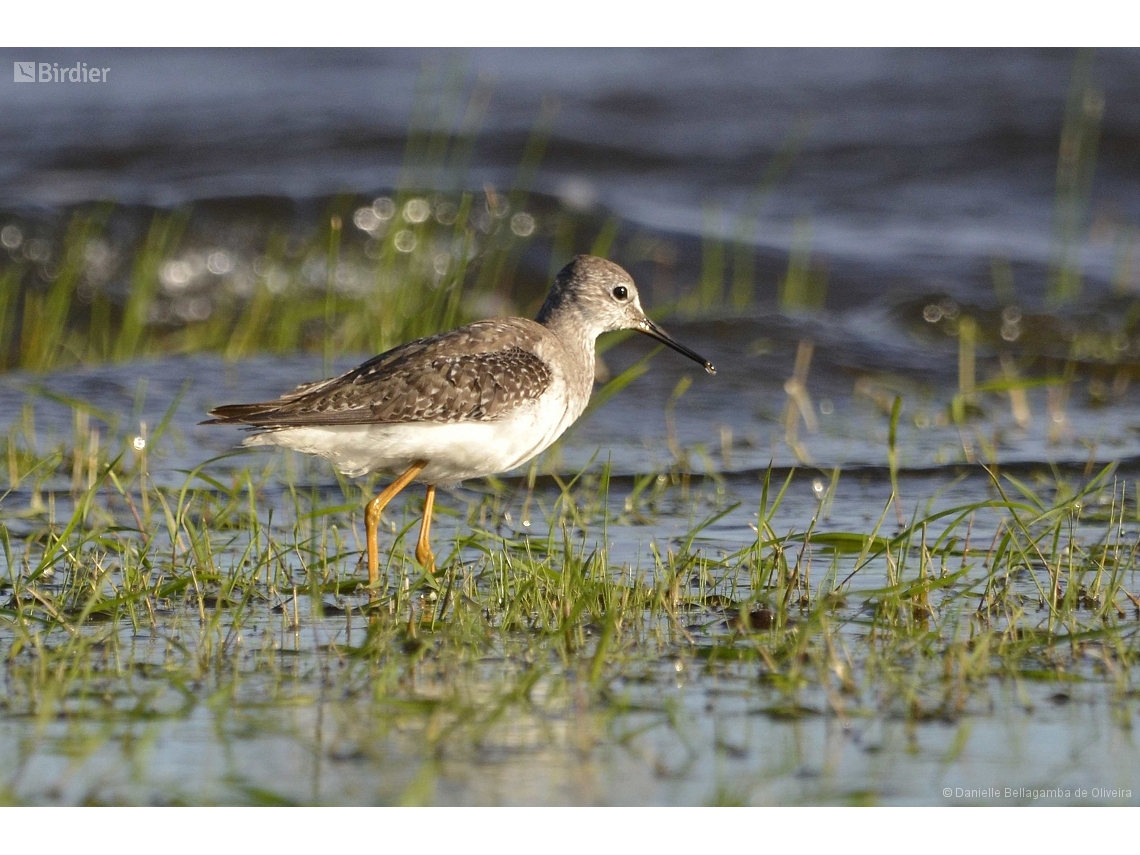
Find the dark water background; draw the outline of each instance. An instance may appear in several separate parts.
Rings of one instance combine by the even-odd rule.
[[[511,186],[535,127],[549,129],[549,140],[532,184],[540,198],[570,210],[618,214],[622,234],[666,236],[676,271],[665,294],[656,281],[643,283],[648,306],[685,293],[700,277],[705,242],[714,237],[751,242],[759,258],[752,304],[704,311],[701,322],[674,321],[673,329],[722,368],[716,383],[697,381],[676,418],[681,439],[724,446],[708,434],[726,427],[740,451],[717,464],[731,470],[792,461],[779,421],[799,339],[816,342],[809,389],[820,412],[820,435],[799,456],[823,467],[884,461],[883,395],[904,394],[903,466],[930,466],[970,458],[942,413],[958,382],[957,340],[923,318],[923,310],[943,300],[980,318],[979,382],[994,378],[1002,351],[1046,360],[1023,365],[1031,375],[1051,375],[1071,356],[1074,329],[1099,342],[1117,336],[1108,357],[1088,359],[1064,408],[1051,407],[1044,389],[1029,390],[1030,421],[1012,425],[1007,404],[994,400],[985,430],[1002,461],[1084,460],[1091,441],[1116,458],[1140,453],[1128,411],[1134,401],[1119,367],[1140,364],[1140,344],[1124,311],[1140,280],[1140,51],[1097,51],[1086,66],[1069,50],[220,50],[18,50],[2,58],[111,67],[108,84],[0,84],[0,226],[15,221],[28,233],[57,226],[70,206],[105,199],[141,213],[185,204],[207,206],[218,222],[210,238],[222,246],[255,213],[300,228],[315,221],[335,193],[369,196],[403,182],[446,191]],[[648,396],[659,407],[687,366],[669,356],[580,430],[582,454],[568,442],[569,464],[585,462],[602,441],[614,449],[619,468],[643,469],[660,443],[660,425],[630,434],[637,410]],[[1071,93],[1090,109],[1095,172],[1071,202],[1077,213],[1068,232],[1058,222],[1058,152]],[[797,240],[828,287],[822,313],[776,312],[776,293]],[[274,377],[274,362],[230,375],[230,386],[187,401],[198,412],[227,398],[264,397],[324,371],[323,363]],[[448,131],[477,130],[464,170],[407,156],[408,131],[437,122]],[[1051,267],[1063,251],[1079,267],[1083,289],[1075,303],[1045,306]],[[131,398],[140,370],[168,389],[187,367],[138,366],[129,378],[109,371]],[[1003,346],[1001,310],[1012,305],[1021,318],[1017,352]],[[607,359],[619,370],[645,352],[635,344],[618,346]],[[90,379],[83,373],[46,380],[78,394]],[[858,390],[865,375],[894,378],[888,392]],[[773,183],[764,177],[783,152],[791,155]],[[1113,407],[1105,408],[1101,386],[1114,380]],[[11,397],[0,418],[15,418],[19,404]],[[996,289],[995,263],[1006,273]]]
[[[825,258],[839,281],[870,269],[879,283],[860,296],[903,285],[980,294],[990,292],[989,265],[995,255],[1029,266],[1048,263],[1059,143],[1076,54],[1065,50],[482,50],[186,51],[182,50],[2,50],[4,61],[24,59],[111,67],[106,85],[0,83],[0,205],[8,209],[45,208],[103,199],[162,207],[214,198],[285,197],[303,199],[390,189],[398,178],[415,107],[459,91],[459,107],[478,82],[490,93],[465,185],[509,184],[545,103],[552,132],[535,188],[578,205],[599,204],[642,226],[693,235],[719,227],[706,209],[720,210],[720,229],[734,236],[732,217],[745,208],[772,157],[794,137],[802,137],[792,165],[762,209],[750,238],[759,246],[788,250],[794,218],[810,217],[812,251]],[[1134,229],[1140,220],[1140,51],[1107,50],[1095,54],[1090,81],[1104,99],[1091,216],[1105,228]],[[1093,284],[1107,284],[1111,254],[1094,242],[1086,248],[1087,272]],[[1030,279],[1018,285],[1033,295]]]

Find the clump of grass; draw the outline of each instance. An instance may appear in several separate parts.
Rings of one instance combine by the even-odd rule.
[[[1093,83],[1093,51],[1086,49],[1077,52],[1065,112],[1057,168],[1053,223],[1052,257],[1047,288],[1047,298],[1051,305],[1057,306],[1073,302],[1080,297],[1082,288],[1081,275],[1080,246],[1087,229],[1100,128],[1104,107],[1104,95]]]
[[[408,554],[417,516],[413,502],[386,521],[382,585],[369,592],[360,560],[359,511],[366,484],[304,489],[281,481],[274,462],[261,469],[205,463],[174,484],[158,484],[147,475],[147,456],[162,452],[157,429],[139,454],[105,440],[91,479],[72,477],[74,460],[90,456],[86,446],[35,453],[15,433],[5,441],[15,477],[0,501],[7,522],[0,537],[0,650],[5,686],[0,718],[27,722],[20,756],[0,783],[15,798],[35,798],[33,758],[57,749],[89,757],[131,732],[191,721],[212,709],[221,744],[240,742],[245,729],[281,728],[286,709],[328,708],[335,724],[335,753],[390,772],[394,757],[414,758],[369,799],[431,802],[434,784],[452,763],[480,768],[487,748],[520,739],[564,744],[563,723],[592,716],[576,750],[588,752],[615,739],[642,746],[638,721],[665,727],[665,746],[686,744],[684,718],[660,690],[678,680],[730,686],[772,722],[822,716],[956,722],[987,708],[1002,686],[1102,687],[1105,704],[1128,706],[1138,678],[1135,490],[1108,468],[1087,479],[1050,478],[1033,485],[1009,474],[979,472],[979,501],[917,512],[898,529],[888,530],[897,483],[869,531],[836,529],[827,522],[830,503],[843,500],[836,473],[808,522],[783,529],[784,504],[804,474],[764,471],[753,513],[739,503],[758,488],[687,477],[679,469],[616,480],[605,466],[570,480],[522,478],[443,505],[439,529],[449,538],[438,581],[427,580]],[[225,787],[223,800],[322,800],[287,787],[280,793],[248,769]],[[615,561],[612,544],[644,531],[639,558]],[[205,783],[190,781],[167,797],[201,802]],[[658,528],[683,508],[690,521],[679,529]],[[687,775],[667,751],[658,762]]]
[[[0,255],[0,367],[43,372],[80,362],[122,361],[169,353],[217,351],[234,360],[255,353],[306,350],[375,352],[461,323],[494,301],[498,310],[514,302],[518,262],[530,241],[542,234],[535,214],[528,212],[529,196],[556,108],[545,103],[522,155],[516,178],[505,194],[488,185],[479,193],[463,190],[475,138],[489,95],[487,84],[478,81],[464,103],[463,75],[457,65],[444,79],[427,67],[411,125],[400,182],[391,192],[371,200],[348,196],[331,199],[322,215],[301,225],[258,227],[256,215],[233,231],[264,233],[231,246],[211,245],[210,233],[218,230],[209,213],[184,209],[154,212],[140,240],[115,242],[107,233],[112,220],[126,233],[140,226],[138,215],[106,204],[76,208],[58,238],[23,224],[7,223]]]
[[[64,258],[56,269],[11,260],[0,266],[0,303],[6,311],[0,329],[0,365],[42,371],[77,362],[122,361],[160,353],[218,351],[233,359],[259,352],[286,352],[299,349],[376,350],[461,322],[468,300],[511,283],[486,277],[467,282],[471,262],[498,268],[527,241],[510,229],[509,206],[467,193],[451,200],[435,194],[407,192],[366,205],[355,199],[334,200],[319,226],[303,240],[271,235],[267,245],[249,258],[214,249],[210,262],[219,273],[194,272],[204,265],[202,251],[182,245],[191,215],[188,211],[156,214],[131,263],[122,270],[124,300],[114,298],[114,281],[95,287],[84,255],[96,244],[103,212],[76,212],[57,252]],[[191,276],[204,283],[185,298],[179,296]],[[184,303],[189,320],[170,315]]]

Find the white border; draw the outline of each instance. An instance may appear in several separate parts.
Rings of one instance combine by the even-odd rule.
[[[913,0],[702,0],[684,3],[667,0],[407,0],[305,4],[243,0],[198,0],[188,3],[129,0],[52,0],[6,3],[0,34],[0,43],[7,47],[390,46],[607,46],[1121,46],[1122,39],[1137,38],[1126,3],[1090,0],[1076,4],[1051,0],[955,0],[949,3],[918,3]]]

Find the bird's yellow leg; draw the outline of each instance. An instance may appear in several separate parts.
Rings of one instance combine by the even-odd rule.
[[[378,552],[378,526],[381,513],[389,502],[421,472],[428,461],[417,461],[386,488],[366,505],[365,514],[369,586],[374,585],[378,580],[379,557]]]
[[[433,576],[435,569],[434,556],[430,547],[430,530],[435,494],[435,485],[428,484],[421,527],[415,554],[417,560],[429,576]]]

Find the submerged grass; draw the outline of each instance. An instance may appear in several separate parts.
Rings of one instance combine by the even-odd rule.
[[[0,590],[0,738],[15,753],[0,782],[9,801],[336,801],[346,793],[319,781],[310,790],[275,779],[266,765],[232,758],[271,739],[297,740],[295,717],[328,710],[310,762],[354,766],[366,782],[364,801],[433,801],[456,768],[493,768],[515,754],[557,764],[619,746],[666,776],[697,777],[706,756],[671,688],[682,679],[724,692],[768,720],[964,722],[988,709],[1009,686],[1030,706],[1087,687],[1127,725],[1137,702],[1139,603],[1136,595],[1139,536],[1134,484],[1108,468],[1088,478],[1053,477],[1035,484],[995,471],[977,470],[979,501],[916,511],[906,524],[892,528],[897,478],[870,532],[829,525],[840,473],[807,523],[785,528],[780,514],[799,473],[766,471],[754,485],[665,471],[616,480],[605,466],[573,478],[490,482],[487,491],[442,507],[439,580],[427,580],[409,556],[417,509],[387,520],[381,586],[369,592],[361,563],[360,508],[369,485],[300,489],[271,463],[258,470],[230,459],[206,462],[177,482],[158,484],[148,474],[147,457],[162,449],[161,429],[140,449],[66,447],[37,456],[15,429],[5,442],[11,482],[2,497]],[[153,740],[174,739],[172,726],[220,748],[224,773],[195,764],[191,778],[166,779]],[[68,775],[45,771],[46,757],[67,757]],[[677,530],[659,528],[682,508],[692,521]],[[107,768],[94,760],[108,752],[121,757]],[[21,736],[13,742],[2,734],[16,723]],[[760,496],[751,512],[738,498]],[[475,787],[473,799],[498,800]]]

